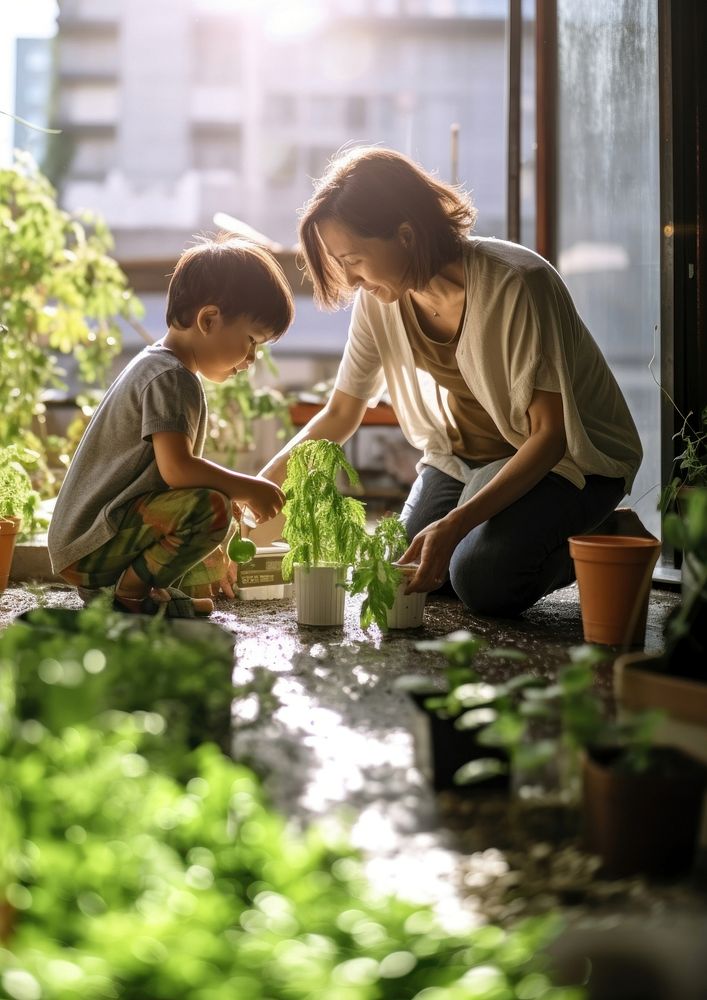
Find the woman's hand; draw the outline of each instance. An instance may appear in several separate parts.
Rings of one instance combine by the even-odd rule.
[[[404,554],[399,560],[400,564],[419,562],[419,567],[408,583],[405,593],[428,592],[437,588],[446,580],[452,555],[463,535],[455,520],[445,517],[430,524],[417,534]]]

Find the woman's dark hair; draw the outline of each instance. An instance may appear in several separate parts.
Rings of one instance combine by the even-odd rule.
[[[167,325],[185,329],[193,323],[200,308],[206,305],[216,305],[226,319],[231,320],[243,315],[273,331],[273,340],[278,339],[291,324],[294,316],[294,303],[292,290],[280,266],[270,252],[262,245],[226,234],[220,234],[215,237],[201,236],[196,244],[183,252],[176,265],[169,284],[166,315]]]
[[[326,218],[344,224],[359,236],[389,239],[395,237],[402,223],[407,223],[413,233],[411,252],[410,277],[414,289],[422,289],[441,268],[460,256],[464,240],[473,227],[477,214],[469,196],[463,191],[436,179],[407,157],[392,150],[375,147],[359,147],[335,156],[324,175],[315,185],[314,194],[302,211],[299,226],[300,250],[306,268],[313,282],[315,301],[326,307],[335,307],[349,300],[352,292],[345,280],[343,269],[329,257],[319,234],[318,226]]]

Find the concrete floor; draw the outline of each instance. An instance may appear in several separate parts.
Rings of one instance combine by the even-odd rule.
[[[249,762],[262,775],[273,801],[297,823],[315,818],[345,823],[368,858],[369,873],[380,887],[414,899],[432,901],[450,924],[492,920],[506,922],[530,912],[561,911],[575,928],[621,927],[661,928],[685,925],[687,940],[707,918],[707,897],[695,880],[660,886],[638,878],[615,883],[596,879],[594,867],[570,839],[538,844],[523,818],[513,813],[500,793],[480,792],[464,799],[451,793],[435,797],[421,773],[413,739],[416,715],[406,696],[392,686],[396,677],[413,672],[439,677],[442,660],[438,653],[416,650],[418,640],[443,636],[457,629],[470,629],[494,645],[513,646],[528,655],[522,669],[550,677],[566,661],[569,647],[583,643],[577,588],[573,585],[543,600],[522,618],[510,621],[475,618],[452,597],[429,597],[422,629],[383,635],[374,627],[365,634],[358,625],[359,598],[348,598],[344,629],[324,629],[297,625],[292,600],[260,602],[219,601],[213,620],[236,635],[235,681],[248,680],[259,666],[274,676],[278,710],[258,716],[254,699],[235,705],[234,756]],[[671,591],[653,590],[645,642],[648,650],[661,649],[663,625],[679,597]],[[0,627],[37,602],[37,594],[27,587],[12,586],[0,598]],[[49,606],[80,607],[75,591],[50,585],[43,596]],[[511,668],[479,659],[479,672],[490,681],[506,675]],[[597,686],[610,700],[612,655],[597,672]]]

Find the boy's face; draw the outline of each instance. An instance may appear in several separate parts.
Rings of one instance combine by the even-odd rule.
[[[273,333],[270,329],[246,316],[240,316],[234,319],[226,319],[216,308],[214,312],[200,311],[199,320],[199,328],[202,335],[195,344],[195,357],[198,371],[208,380],[220,383],[239,372],[247,369],[254,361],[258,347],[271,339]]]

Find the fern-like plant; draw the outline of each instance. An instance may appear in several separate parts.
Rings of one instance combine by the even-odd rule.
[[[353,595],[366,594],[361,606],[360,621],[361,627],[365,629],[375,622],[383,631],[387,630],[387,612],[392,608],[399,585],[403,579],[403,572],[392,564],[403,554],[408,545],[406,530],[398,515],[390,515],[380,519],[373,534],[366,539],[352,574],[348,590]]]
[[[304,441],[294,447],[288,460],[287,475],[283,487],[287,500],[283,510],[286,520],[283,535],[290,547],[282,562],[283,579],[290,579],[295,564],[313,566],[328,563],[349,565],[357,561],[360,550],[366,541],[364,504],[355,498],[342,495],[337,486],[337,476],[342,471],[351,486],[359,483],[359,476],[346,458],[343,449],[339,444],[325,439]]]
[[[673,470],[675,474],[661,492],[658,507],[664,517],[670,512],[674,511],[679,494],[684,487],[707,487],[707,406],[700,414],[698,427],[690,423],[691,411],[684,417],[681,428],[672,438],[681,442],[682,450],[676,456],[673,463]],[[682,415],[670,397],[668,397],[681,417]]]

